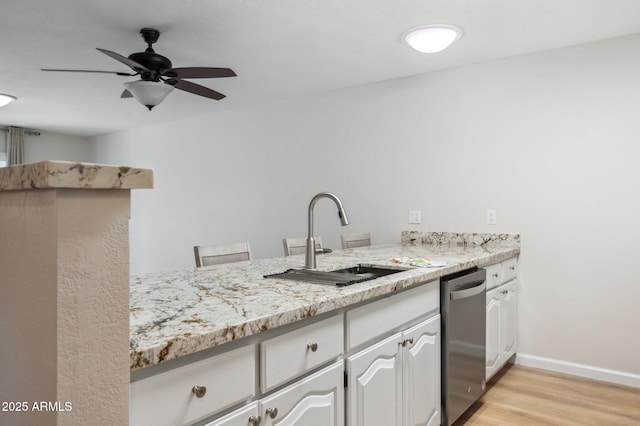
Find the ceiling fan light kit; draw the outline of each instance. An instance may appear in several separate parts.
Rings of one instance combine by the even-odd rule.
[[[453,43],[461,38],[463,33],[461,29],[455,26],[439,24],[437,25],[429,25],[415,28],[407,32],[403,37],[403,41],[412,48],[422,53],[434,53],[439,52],[447,48]]]
[[[174,87],[170,84],[166,84],[159,82],[139,80],[137,81],[129,82],[125,82],[124,85],[127,91],[131,93],[136,100],[150,110],[162,102],[170,92],[174,91]]]
[[[5,106],[14,101],[18,99],[14,96],[6,94],[0,93],[0,107],[1,107]]]
[[[87,70],[57,69],[41,69],[45,71],[78,72],[109,73],[124,76],[140,76],[140,80],[124,83],[125,89],[121,96],[123,98],[133,97],[150,110],[162,102],[174,88],[211,99],[218,100],[223,99],[225,95],[201,85],[184,80],[195,78],[216,78],[236,76],[235,72],[228,68],[196,67],[173,68],[172,62],[166,57],[156,53],[151,46],[159,39],[160,33],[154,28],[142,28],[140,33],[148,46],[144,52],[133,53],[127,57],[108,50],[97,48],[102,53],[130,67],[134,73]]]

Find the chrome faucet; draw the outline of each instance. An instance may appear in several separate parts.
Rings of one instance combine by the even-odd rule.
[[[308,213],[308,234],[306,250],[305,265],[305,269],[316,269],[316,257],[315,242],[313,236],[314,232],[313,227],[313,210],[316,203],[322,198],[329,198],[333,200],[338,208],[338,214],[341,221],[341,225],[345,226],[349,224],[348,218],[340,200],[336,195],[326,192],[321,192],[314,196],[309,204]]]

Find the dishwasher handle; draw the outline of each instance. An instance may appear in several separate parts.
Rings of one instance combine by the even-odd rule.
[[[487,284],[483,281],[480,285],[462,290],[450,292],[450,300],[456,300],[471,297],[484,292]]]

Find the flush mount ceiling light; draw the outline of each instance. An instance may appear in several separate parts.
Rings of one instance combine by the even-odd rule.
[[[17,98],[11,95],[5,94],[0,93],[0,107],[2,107],[12,102],[13,101],[17,100]]]
[[[123,83],[126,89],[122,97],[129,97],[131,95],[140,103],[145,106],[150,110],[162,102],[170,92],[174,89],[173,85],[160,82],[139,80],[137,81]],[[130,94],[129,96],[126,95],[127,90]]]
[[[461,38],[462,34],[462,30],[457,27],[449,25],[428,25],[413,29],[406,33],[403,38],[404,42],[411,47],[416,50],[423,53],[435,53],[444,50],[457,40]]]

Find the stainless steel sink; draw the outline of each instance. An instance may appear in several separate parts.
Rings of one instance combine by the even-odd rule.
[[[363,278],[368,277],[372,279],[400,272],[407,270],[406,268],[399,268],[378,266],[362,264],[358,264],[358,265],[333,271],[331,272],[346,274],[352,274]]]
[[[408,270],[405,268],[399,268],[378,266],[372,265],[359,264],[354,266],[332,271],[321,271],[306,269],[290,269],[282,273],[267,275],[264,278],[275,278],[296,280],[314,283],[342,286],[346,286],[357,283],[375,279],[384,276]]]

